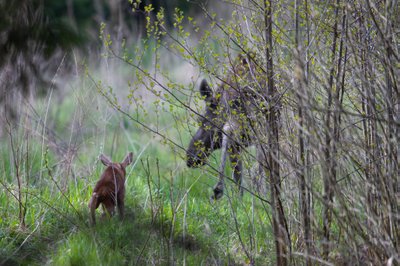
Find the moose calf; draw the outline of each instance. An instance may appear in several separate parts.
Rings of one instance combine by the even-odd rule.
[[[124,209],[125,183],[126,172],[125,168],[132,163],[133,159],[133,154],[131,151],[125,158],[122,163],[113,163],[109,158],[102,154],[100,157],[101,162],[107,167],[101,176],[95,187],[91,198],[89,204],[91,218],[91,222],[94,226],[95,222],[95,211],[99,206],[101,202],[103,206],[104,211],[108,213],[108,215],[114,215],[115,206],[118,206],[118,209],[120,217],[123,218],[124,213]]]

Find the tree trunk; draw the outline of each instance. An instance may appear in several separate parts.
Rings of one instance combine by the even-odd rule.
[[[279,156],[280,152],[279,141],[279,104],[276,102],[278,97],[276,88],[274,82],[274,76],[272,52],[272,10],[271,1],[265,1],[264,5],[265,9],[265,34],[266,40],[267,86],[266,97],[270,106],[267,115],[267,131],[268,143],[267,156],[266,160],[269,167],[271,191],[272,219],[273,221],[273,230],[275,238],[277,265],[288,265],[290,245],[289,242],[289,235],[280,193],[281,188],[280,181],[280,169]]]
[[[298,134],[299,148],[299,157],[300,161],[298,165],[297,176],[298,174],[300,194],[299,196],[300,206],[300,212],[304,235],[306,264],[308,266],[312,265],[310,256],[311,254],[311,246],[312,238],[311,233],[310,218],[309,192],[306,181],[306,173],[308,165],[308,158],[305,147],[306,140],[303,131],[307,131],[305,123],[304,111],[306,107],[305,100],[307,97],[304,87],[307,83],[305,72],[306,70],[304,65],[302,55],[303,51],[301,45],[301,38],[299,25],[300,23],[300,0],[296,0],[295,5],[295,22],[296,28],[295,41],[296,69],[295,73],[296,77],[295,82],[297,82],[296,87],[298,102],[299,130]]]
[[[333,28],[333,33],[331,66],[327,91],[328,96],[327,109],[325,120],[325,142],[324,153],[325,157],[324,159],[325,163],[324,188],[324,194],[323,198],[324,202],[323,225],[323,258],[327,260],[330,249],[330,229],[332,221],[332,208],[334,193],[334,188],[336,181],[336,145],[334,137],[335,133],[334,134],[335,128],[331,126],[332,118],[333,96],[334,89],[333,87],[335,72],[337,73],[336,62],[336,56],[338,33],[338,24],[340,0],[337,0],[335,8],[335,22]],[[334,113],[333,118],[335,118],[335,114],[340,110],[333,110]]]

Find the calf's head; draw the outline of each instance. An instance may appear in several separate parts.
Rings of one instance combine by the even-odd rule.
[[[206,80],[202,80],[199,91],[204,98],[206,103],[205,113],[200,118],[199,122],[200,126],[192,138],[186,153],[187,160],[186,162],[188,167],[197,167],[205,164],[209,155],[215,150],[221,148],[223,123],[221,114],[220,99],[214,96],[213,93]]]
[[[132,163],[133,159],[133,153],[131,152],[127,154],[125,158],[121,163],[117,163],[113,162],[106,156],[102,154],[101,154],[99,158],[102,163],[107,167],[104,173],[105,173],[108,171],[112,170],[120,172],[121,176],[122,174],[124,179],[127,171],[125,170],[128,165]]]

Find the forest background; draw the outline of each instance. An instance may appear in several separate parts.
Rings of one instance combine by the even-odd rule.
[[[397,0],[315,1],[310,0],[274,1],[165,1],[14,0],[0,2],[0,256],[0,265],[200,265],[400,265],[400,91],[400,6]],[[255,112],[263,117],[252,133],[253,145],[242,152],[244,194],[240,197],[228,166],[224,173],[226,190],[223,198],[215,202],[209,199],[219,175],[220,151],[214,152],[204,167],[193,169],[186,167],[186,149],[207,106],[198,90],[202,79],[206,78],[214,92],[233,78],[239,79],[240,88],[251,85],[261,101]],[[89,225],[88,204],[93,188],[104,168],[97,158],[103,153],[120,162],[128,151],[134,152],[135,163],[128,167],[125,220],[104,219],[94,227]],[[249,63],[257,66],[249,79],[244,80],[236,69],[238,56],[246,56]],[[241,117],[243,124],[252,124],[251,117]],[[261,149],[265,156],[256,156]]]

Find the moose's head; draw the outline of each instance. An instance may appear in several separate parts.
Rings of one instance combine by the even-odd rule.
[[[209,155],[215,150],[220,149],[222,142],[222,128],[224,123],[221,118],[221,113],[220,98],[215,97],[206,80],[202,80],[200,87],[200,94],[204,97],[206,104],[205,114],[200,117],[200,126],[199,128],[191,140],[188,148],[186,152],[187,158],[187,167],[198,167],[205,164]]]

